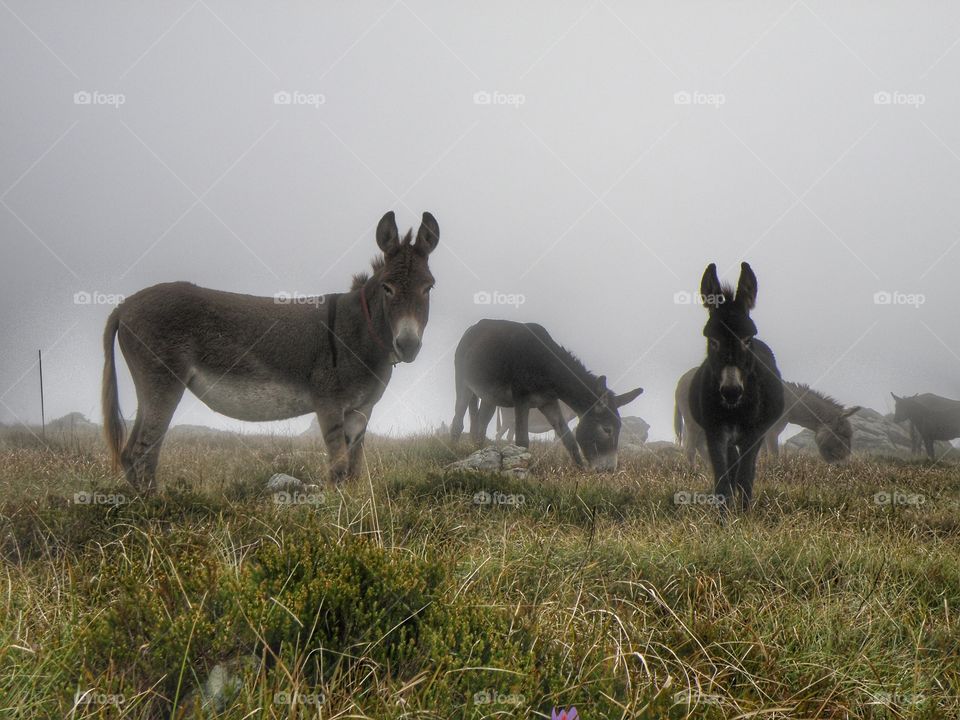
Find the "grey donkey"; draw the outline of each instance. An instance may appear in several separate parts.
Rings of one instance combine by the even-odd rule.
[[[105,360],[102,391],[105,438],[114,463],[136,490],[147,494],[155,489],[157,464],[164,436],[186,389],[218,413],[246,421],[274,421],[316,412],[329,455],[331,480],[338,482],[357,474],[365,431],[375,404],[381,399],[397,362],[412,362],[419,352],[429,312],[429,296],[434,283],[427,259],[440,240],[436,218],[425,211],[415,241],[410,230],[401,240],[393,212],[387,212],[376,227],[376,242],[383,254],[374,260],[371,273],[355,275],[350,292],[309,298],[304,303],[211,290],[183,282],[159,284],[134,293],[110,314],[104,334]],[[125,429],[119,407],[114,347],[116,338],[134,380],[138,403],[137,416],[125,443]]]

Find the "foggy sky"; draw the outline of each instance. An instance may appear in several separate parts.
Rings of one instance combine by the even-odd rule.
[[[383,212],[394,209],[403,231],[429,209],[438,219],[442,237],[430,265],[437,279],[423,350],[414,364],[398,366],[370,429],[395,433],[426,430],[452,418],[453,351],[464,329],[483,316],[539,322],[621,393],[640,384],[647,391],[623,412],[646,418],[654,439],[672,438],[673,391],[677,377],[703,359],[705,310],[681,301],[696,290],[706,263],[716,261],[723,278],[735,282],[740,260],[750,261],[760,281],[755,321],[787,379],[809,383],[846,403],[891,409],[890,393],[932,392],[960,399],[960,340],[956,293],[960,248],[960,5],[903,3],[755,2],[746,3],[482,2],[247,3],[212,0],[139,4],[4,1],[0,6],[0,239],[0,422],[40,421],[36,350],[43,349],[48,419],[77,409],[98,421],[103,326],[112,306],[74,303],[76,292],[129,295],[154,283],[183,279],[214,288],[261,295],[344,291],[376,252],[373,230]],[[275,424],[245,424],[216,415],[187,393],[173,422],[299,432],[310,417]],[[129,417],[137,407],[129,375],[120,361],[121,407]],[[481,292],[523,296],[515,305],[476,305]],[[285,91],[293,103],[274,102]]]

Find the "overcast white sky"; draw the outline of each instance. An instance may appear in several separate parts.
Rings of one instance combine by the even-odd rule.
[[[960,399],[960,337],[956,294],[960,247],[960,4],[753,2],[385,2],[35,2],[3,0],[0,4],[0,239],[0,422],[39,421],[36,351],[43,348],[48,419],[77,409],[98,420],[102,330],[110,306],[74,304],[77,292],[124,294],[174,278],[250,294],[342,292],[375,252],[374,225],[391,208],[405,229],[429,209],[439,220],[442,241],[430,264],[438,280],[423,350],[415,364],[399,366],[371,425],[377,432],[426,430],[452,417],[453,351],[463,330],[482,316],[540,322],[620,392],[641,384],[647,391],[624,412],[648,419],[652,438],[671,438],[675,378],[702,359],[704,309],[675,300],[695,291],[706,263],[715,260],[729,281],[745,258],[760,278],[756,322],[788,379],[810,383],[850,404],[890,409],[889,393],[933,392]],[[212,413],[188,394],[174,421],[256,429]],[[523,295],[520,305],[475,305],[475,292]],[[126,415],[136,410],[131,382],[123,368],[120,400]],[[310,421],[303,418],[266,427],[300,430]],[[889,305],[875,302],[877,293],[899,293]],[[291,105],[274,102],[283,91],[293,95]]]

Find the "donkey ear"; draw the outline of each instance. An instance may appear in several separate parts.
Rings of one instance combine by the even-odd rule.
[[[378,224],[376,232],[376,240],[379,248],[386,254],[390,254],[398,249],[399,245],[399,235],[394,212],[389,210],[381,219]]]
[[[862,409],[862,406],[854,406],[846,409],[841,413],[841,418],[847,418],[853,415]]]
[[[635,388],[635,389],[615,397],[614,402],[615,406],[619,408],[630,403],[643,393],[643,388]]]
[[[710,263],[707,267],[702,277],[700,291],[702,298],[717,298],[721,297],[723,293],[721,284],[717,274],[716,263]],[[706,305],[708,310],[715,309],[715,304],[710,303]]]
[[[601,395],[607,391],[607,379],[605,375],[600,375],[596,380],[596,386],[597,394]]]
[[[749,264],[745,262],[741,262],[741,272],[736,293],[735,300],[748,310],[752,310],[755,305],[758,287],[756,277]]]
[[[896,402],[898,402],[903,398],[901,398],[897,396],[893,393],[891,391],[891,395]]]
[[[439,227],[437,222],[433,215],[428,212],[424,212],[422,218],[422,222],[417,234],[416,241],[414,247],[425,256],[429,254],[437,247],[439,240]]]

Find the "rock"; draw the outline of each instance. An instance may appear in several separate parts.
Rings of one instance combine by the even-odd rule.
[[[675,455],[679,456],[684,454],[682,448],[681,448],[673,442],[667,441],[653,441],[645,444],[643,449],[647,452],[663,455]]]
[[[911,445],[909,425],[905,423],[901,425],[893,421],[893,415],[883,415],[871,408],[864,408],[849,418],[853,429],[852,450],[854,455],[911,457]],[[788,439],[783,448],[806,454],[818,454],[813,432],[805,429]],[[950,444],[945,442],[937,442],[935,448],[938,457],[950,450]]]
[[[205,682],[184,699],[183,706],[185,710],[203,710],[208,717],[224,712],[236,698],[243,686],[245,674],[254,674],[258,671],[259,661],[255,656],[241,656],[217,664],[211,669]]]
[[[267,492],[296,491],[303,490],[306,486],[303,481],[293,476],[282,473],[276,473],[267,480],[266,487]]]
[[[633,416],[625,416],[621,418],[621,432],[619,441],[621,445],[642,445],[647,442],[650,426],[646,421],[639,417]]]
[[[528,475],[532,456],[527,449],[512,444],[498,446],[491,445],[480,449],[463,459],[446,466],[445,471],[470,471],[502,474],[524,479]]]

